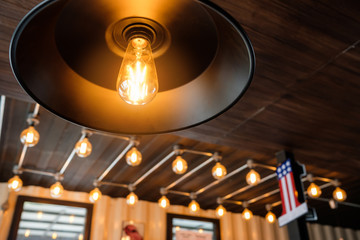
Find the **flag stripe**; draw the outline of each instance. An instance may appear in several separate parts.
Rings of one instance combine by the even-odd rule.
[[[281,181],[279,181],[279,185],[281,198],[282,206],[283,212],[282,210],[282,215],[285,215],[287,213],[286,210],[285,206],[284,205],[284,200],[285,202],[284,198],[283,187]]]
[[[285,178],[281,178],[281,182],[284,195],[284,200],[286,201],[284,201],[286,212],[289,212],[290,210],[289,201],[286,181]]]
[[[295,209],[296,207],[295,199],[295,195],[292,183],[292,178],[290,174],[287,174],[286,177],[289,197],[291,205],[291,210]]]

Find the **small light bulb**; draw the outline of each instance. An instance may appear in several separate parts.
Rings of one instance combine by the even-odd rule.
[[[137,203],[138,199],[137,195],[135,193],[131,192],[126,198],[126,203],[131,206],[135,205]]]
[[[64,190],[63,187],[60,182],[57,182],[53,184],[50,188],[50,194],[53,198],[57,198],[62,196]]]
[[[265,217],[268,223],[274,223],[276,218],[276,215],[270,211],[266,214],[266,216]]]
[[[75,146],[75,150],[77,155],[80,157],[86,157],[90,155],[92,151],[92,146],[87,137],[82,140],[77,142]]]
[[[204,231],[204,230],[200,228],[198,231],[199,233],[203,233]]]
[[[138,151],[136,147],[133,147],[127,152],[126,157],[126,161],[128,165],[133,166],[137,166],[141,163],[142,159],[142,154]]]
[[[145,38],[138,37],[129,41],[127,49],[120,68],[117,83],[117,90],[121,98],[126,102],[132,105],[143,105],[149,103],[154,98],[158,91],[158,82],[154,59],[153,58],[150,44]]]
[[[200,207],[200,205],[194,200],[192,200],[188,206],[191,212],[195,212],[199,211]]]
[[[37,214],[37,219],[42,219],[43,213],[42,211],[38,211]]]
[[[29,147],[32,147],[36,145],[39,141],[40,136],[36,129],[33,126],[29,126],[29,127],[21,132],[20,137],[20,142]]]
[[[94,188],[89,194],[89,200],[93,203],[94,203],[101,199],[102,195],[101,191],[97,188]]]
[[[180,229],[179,225],[178,227],[177,225],[175,228],[175,231],[179,231]]]
[[[84,236],[83,238],[83,234],[79,234],[78,239],[79,240],[83,240]]]
[[[74,222],[75,218],[75,216],[74,215],[70,215],[69,218],[69,223],[72,224]]]
[[[242,213],[243,218],[246,220],[250,220],[253,216],[253,213],[248,209],[246,207]]]
[[[308,188],[307,190],[308,196],[314,198],[318,198],[321,194],[322,192],[319,186],[314,183],[311,183]]]
[[[18,175],[15,175],[15,176],[9,179],[8,182],[8,187],[10,191],[14,191],[16,192],[20,191],[23,185],[23,183],[21,179],[20,179]]]
[[[254,186],[258,184],[260,180],[260,175],[255,170],[251,169],[246,176],[246,180],[248,184]]]
[[[177,174],[182,174],[186,172],[187,168],[188,168],[187,163],[181,156],[177,156],[175,160],[173,161],[172,166],[173,171]]]
[[[30,236],[30,231],[31,230],[27,229],[24,234],[24,235],[26,238]]]
[[[336,188],[333,192],[333,198],[337,201],[341,202],[346,200],[347,196],[346,192],[342,189],[340,187],[336,187]]]
[[[212,174],[215,179],[220,179],[226,176],[227,172],[226,168],[219,162],[218,161],[212,169]]]
[[[226,209],[221,205],[220,205],[216,208],[215,213],[216,211],[216,216],[219,218],[225,215],[226,213]]]
[[[52,239],[57,239],[57,233],[55,231],[52,235]]]
[[[162,196],[159,200],[158,202],[160,207],[165,209],[169,207],[170,205],[169,199],[165,196]]]

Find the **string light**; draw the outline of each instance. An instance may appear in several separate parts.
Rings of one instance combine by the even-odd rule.
[[[57,181],[57,182],[53,184],[50,188],[50,195],[54,198],[58,198],[62,196],[64,189],[63,187],[59,181]]]
[[[173,171],[177,174],[181,174],[185,173],[188,167],[187,163],[181,156],[177,156],[175,160],[173,161],[172,166]]]
[[[246,182],[250,185],[254,186],[258,184],[260,180],[260,175],[255,170],[251,169],[246,176]]]
[[[158,201],[159,206],[162,208],[167,209],[170,205],[169,199],[165,196],[162,196]]]
[[[276,216],[273,212],[269,211],[268,212],[265,217],[268,223],[274,223],[276,219]]]
[[[23,185],[23,183],[21,179],[20,179],[18,175],[15,175],[15,176],[9,179],[8,182],[8,187],[10,191],[14,191],[16,192],[20,191]]]
[[[84,138],[84,139],[77,142],[75,146],[75,149],[76,153],[78,156],[83,158],[89,156],[91,154],[92,150],[92,146],[87,137]]]
[[[20,135],[20,139],[21,143],[22,143],[28,147],[32,147],[36,145],[39,142],[40,136],[36,129],[32,126],[29,126],[28,128],[22,131]]]
[[[226,213],[226,209],[221,205],[220,205],[216,208],[215,212],[217,217],[219,218],[225,215]]]
[[[131,206],[135,205],[138,201],[138,197],[135,193],[131,192],[131,193],[127,195],[126,199],[126,203]]]
[[[89,200],[93,203],[94,203],[101,199],[102,195],[101,191],[100,191],[97,187],[93,189],[89,194]]]
[[[253,213],[248,209],[246,207],[242,213],[243,218],[246,220],[250,220],[253,216]]]
[[[128,165],[133,166],[137,166],[141,163],[142,159],[142,154],[138,151],[136,147],[133,147],[127,152],[126,157],[126,161]]]
[[[191,212],[195,212],[199,211],[200,207],[200,205],[194,200],[192,200],[188,206]]]
[[[336,188],[333,192],[333,198],[337,201],[342,202],[346,200],[347,196],[346,192],[342,189],[340,187],[336,187]]]
[[[319,186],[312,182],[309,186],[307,190],[308,196],[314,198],[318,198],[321,194],[322,192]]]
[[[218,161],[212,169],[212,174],[215,179],[220,179],[226,176],[227,172],[226,168],[219,162]]]

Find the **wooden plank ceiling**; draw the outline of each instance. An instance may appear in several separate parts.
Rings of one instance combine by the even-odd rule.
[[[217,118],[200,126],[171,134],[141,137],[139,148],[143,155],[143,163],[137,167],[128,167],[123,160],[111,171],[105,180],[120,183],[132,183],[169,153],[176,142],[192,149],[214,152],[221,150],[224,164],[230,172],[246,163],[249,158],[261,163],[276,165],[274,154],[281,149],[292,151],[299,162],[306,164],[307,171],[319,176],[339,179],[348,193],[348,201],[360,204],[360,163],[359,159],[360,113],[360,4],[359,0],[339,1],[276,1],[261,0],[255,1],[213,0],[239,21],[249,36],[255,50],[257,67],[253,81],[244,97],[231,109]],[[17,137],[26,126],[26,118],[33,106],[32,101],[20,87],[11,72],[8,57],[8,50],[12,33],[20,19],[41,0],[1,0],[0,5],[0,94],[7,96],[3,128],[0,145],[0,181],[5,182],[12,176],[11,169],[18,161],[22,147]],[[56,172],[60,169],[80,135],[81,128],[56,117],[45,110],[40,108],[40,123],[37,128],[42,138],[37,146],[27,151],[24,167]],[[64,186],[66,190],[87,191],[92,190],[92,183],[128,143],[118,139],[96,135],[89,138],[93,144],[93,152],[87,159],[75,158],[65,173]],[[360,209],[343,206],[331,211],[327,203],[309,200],[309,204],[317,209],[320,223],[359,228]],[[171,160],[136,187],[136,194],[143,200],[156,201],[160,196],[159,189],[179,178],[171,170]],[[245,186],[246,171],[238,174],[199,196],[198,201],[203,209],[216,208],[216,197],[223,196]],[[195,191],[213,181],[210,173],[211,165],[202,169],[190,179],[185,181],[174,189],[188,192]],[[274,179],[249,191],[235,196],[232,200],[247,200],[277,187]],[[25,185],[36,185],[48,187],[55,181],[51,178],[25,173],[22,177]],[[266,213],[264,204],[277,201],[280,197],[276,195],[251,205],[250,209],[256,214],[262,215]],[[124,197],[129,193],[126,189],[103,186],[102,192],[113,197]],[[189,154],[183,156],[189,161],[189,171],[207,159]],[[187,205],[190,200],[186,197],[169,195],[170,203]],[[242,207],[225,203],[227,209],[234,212],[242,212]],[[331,197],[332,187],[323,191],[325,197]],[[274,210],[279,215],[281,211],[279,207]],[[265,176],[270,172],[259,170]]]

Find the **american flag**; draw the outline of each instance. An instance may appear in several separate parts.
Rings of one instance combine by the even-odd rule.
[[[307,212],[307,207],[306,203],[301,204],[298,200],[298,193],[296,189],[295,184],[291,161],[288,159],[284,162],[279,166],[278,166],[276,171],[278,179],[281,197],[282,207],[283,211],[281,216],[279,219],[279,225],[282,226],[302,215]]]

